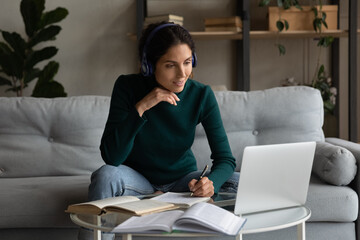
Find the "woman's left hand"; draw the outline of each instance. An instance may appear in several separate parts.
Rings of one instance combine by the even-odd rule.
[[[208,177],[204,177],[199,180],[193,179],[190,181],[188,185],[191,192],[193,192],[193,196],[202,197],[210,197],[214,195],[214,188],[213,183]]]

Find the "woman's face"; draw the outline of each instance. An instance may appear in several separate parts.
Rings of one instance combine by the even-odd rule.
[[[172,92],[177,93],[181,92],[184,88],[186,82],[190,75],[192,71],[192,52],[190,48],[187,44],[179,44],[169,48],[167,52],[158,60],[156,64],[155,73],[156,81],[164,88]]]

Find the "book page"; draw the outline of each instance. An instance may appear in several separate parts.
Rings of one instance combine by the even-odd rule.
[[[228,211],[215,205],[207,203],[198,203],[193,206],[186,211],[175,223],[173,229],[185,231],[211,232],[216,232],[223,233],[229,235],[236,235],[240,230],[246,221],[246,219],[239,217]]]
[[[117,232],[119,233],[124,232],[128,233],[141,232],[171,232],[171,228],[173,224],[184,212],[180,210],[172,210],[174,211],[169,211],[142,216],[135,216],[130,218],[119,225],[112,230],[112,232]]]
[[[196,203],[201,202],[205,202],[209,200],[211,198],[207,197],[190,197],[190,193],[189,192],[185,193],[169,192],[168,192],[152,198],[153,199],[159,201],[167,202],[182,206],[186,206],[189,207]]]
[[[129,202],[138,201],[140,200],[136,197],[132,196],[122,196],[118,197],[115,197],[109,198],[93,201],[70,205],[66,211],[68,212],[87,213],[85,212],[91,213],[100,214],[102,209],[107,206],[110,205],[114,205],[126,203]]]
[[[110,206],[104,208],[108,211],[115,211],[119,209],[121,209],[129,211],[138,215],[140,215],[152,212],[156,212],[164,210],[172,209],[176,208],[174,204],[172,204],[165,202],[157,201],[149,199],[144,199],[146,200],[135,201],[118,204],[114,204]]]

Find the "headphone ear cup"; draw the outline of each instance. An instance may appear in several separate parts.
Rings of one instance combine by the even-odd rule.
[[[141,63],[141,73],[145,76],[149,76],[149,70],[145,54],[144,53]]]
[[[197,57],[195,51],[192,55],[192,66],[194,69],[197,65]]]
[[[149,64],[148,62],[147,66],[149,75],[148,73],[148,77],[149,76],[153,74],[153,68],[150,62]]]

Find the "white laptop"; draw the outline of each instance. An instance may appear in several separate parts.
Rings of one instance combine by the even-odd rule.
[[[241,168],[237,195],[235,205],[234,213],[239,215],[297,206],[304,205],[306,201],[313,161],[316,146],[316,142],[302,142],[298,143],[252,146],[246,147],[244,151]]]

